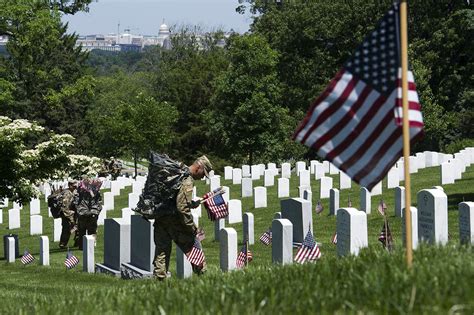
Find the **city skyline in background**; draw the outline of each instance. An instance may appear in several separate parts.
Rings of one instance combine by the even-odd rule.
[[[68,32],[74,32],[80,35],[101,34],[121,33],[126,29],[135,34],[151,35],[157,34],[162,23],[166,23],[169,27],[185,25],[199,26],[206,30],[213,30],[222,29],[226,31],[233,30],[240,33],[247,32],[253,19],[249,14],[241,15],[234,10],[238,5],[238,0],[205,0],[201,1],[191,0],[101,0],[91,3],[89,12],[80,12],[70,16],[64,16],[63,21],[69,23]]]

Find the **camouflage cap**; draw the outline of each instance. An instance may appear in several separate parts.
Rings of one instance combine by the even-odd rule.
[[[212,165],[208,158],[204,155],[202,155],[202,156],[196,159],[196,163],[197,163],[203,166],[205,176],[207,177],[209,176],[209,172],[213,169]]]
[[[69,180],[68,183],[68,185],[73,186],[77,186],[77,182],[78,184],[77,180]]]

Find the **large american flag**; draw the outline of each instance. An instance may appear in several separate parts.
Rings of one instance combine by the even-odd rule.
[[[22,264],[25,265],[32,263],[35,259],[35,257],[27,250],[25,250],[23,255],[21,259],[20,259]]]
[[[66,258],[64,263],[67,269],[71,269],[75,267],[79,264],[79,260],[76,256],[75,257],[71,251],[68,251],[66,257]]]
[[[223,189],[219,188],[202,196],[204,200],[204,205],[207,211],[209,219],[212,221],[227,217],[229,213],[228,209],[228,205],[225,201],[222,194],[219,192]]]
[[[203,265],[205,258],[202,248],[201,244],[198,239],[195,239],[195,241],[192,248],[191,249],[187,254],[186,252],[186,256],[188,260],[191,264],[199,267]]]
[[[237,258],[236,264],[237,268],[243,268],[247,263],[252,261],[253,259],[253,255],[249,249],[248,248],[248,242],[244,242],[244,244],[241,249]]]
[[[331,162],[351,177],[354,181],[371,190],[385,175],[402,154],[403,147],[401,122],[402,102],[400,48],[399,20],[399,4],[394,4],[378,24],[377,28],[365,38],[363,42],[334,78],[326,89],[313,103],[305,118],[300,124],[293,136],[295,140],[316,150],[319,156]],[[408,72],[409,89],[408,96],[409,106],[410,138],[412,142],[422,135],[423,122],[417,93],[412,72]]]
[[[260,240],[263,244],[267,246],[271,243],[272,239],[272,232],[270,227],[269,229],[262,234],[260,238]]]
[[[305,262],[306,261],[313,261],[318,259],[321,257],[321,253],[319,248],[315,241],[310,229],[308,232],[301,246],[298,250],[294,259],[296,262],[301,264]]]

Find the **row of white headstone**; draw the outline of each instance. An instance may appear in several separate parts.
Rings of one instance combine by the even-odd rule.
[[[474,148],[468,147],[453,155],[428,151],[417,153],[413,156],[410,156],[410,173],[417,173],[419,169],[438,166],[441,168],[441,185],[453,183],[455,179],[460,179],[466,167],[474,163]],[[240,168],[235,168],[228,166],[224,167],[224,180],[232,180],[234,185],[239,184],[244,184],[243,179],[259,180],[261,176],[264,176],[264,187],[274,186],[274,179],[280,172],[275,163],[268,163],[266,168],[265,164],[251,165],[244,165]],[[314,173],[314,179],[318,180],[322,178],[327,174],[334,175],[340,174],[340,185],[339,189],[347,189],[351,188],[351,180],[347,175],[330,162],[326,161],[321,162],[313,160],[309,162],[309,169],[304,161],[297,161],[295,167],[295,174],[300,177],[300,186],[310,186],[310,176]],[[399,186],[399,182],[404,180],[404,169],[403,158],[400,158],[395,167],[392,167],[387,176],[387,188],[393,188]],[[281,163],[281,178],[291,178],[291,163]],[[213,179],[211,176],[211,187],[216,186],[212,183]]]

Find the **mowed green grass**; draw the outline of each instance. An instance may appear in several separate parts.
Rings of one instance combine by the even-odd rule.
[[[401,219],[394,217],[394,190],[387,190],[384,180],[383,196],[372,197],[372,213],[368,217],[369,248],[356,257],[339,258],[330,240],[335,231],[336,218],[328,215],[329,199],[322,200],[325,211],[317,216],[313,211],[314,234],[317,241],[321,243],[322,259],[315,264],[284,266],[271,265],[271,248],[258,242],[258,238],[270,225],[275,212],[280,211],[280,202],[277,196],[277,186],[268,187],[268,208],[253,209],[253,198],[242,198],[243,212],[252,212],[255,217],[255,232],[256,244],[250,247],[255,259],[245,270],[226,273],[219,271],[219,244],[213,241],[213,223],[208,220],[204,210],[200,222],[207,236],[203,243],[209,269],[206,275],[185,280],[176,279],[174,253],[171,266],[174,277],[165,283],[148,280],[125,281],[107,276],[82,273],[82,264],[73,270],[66,271],[64,266],[65,250],[57,250],[57,243],[51,242],[51,267],[41,267],[36,263],[23,267],[18,259],[15,264],[6,264],[4,258],[0,263],[0,312],[28,312],[55,313],[62,312],[95,313],[102,312],[201,313],[343,313],[359,311],[377,313],[446,313],[450,311],[470,314],[474,313],[474,255],[472,246],[459,246],[458,215],[458,202],[474,200],[474,167],[470,167],[454,185],[444,185],[449,205],[449,244],[443,247],[425,246],[414,252],[414,267],[410,272],[405,266],[404,250],[401,241]],[[26,205],[21,212],[22,229],[9,231],[7,209],[3,210],[4,223],[0,227],[1,236],[10,232],[19,234],[21,253],[26,247],[37,257],[39,250],[39,236],[29,236],[29,209]],[[383,218],[375,208],[382,197],[388,206],[389,220],[395,242],[395,251],[391,253],[384,251],[377,239],[383,224]],[[412,202],[416,207],[416,192],[439,184],[439,167],[423,169],[412,175]],[[352,189],[340,191],[341,207],[346,205],[349,194],[354,207],[359,207],[359,187],[353,183]],[[107,212],[107,217],[121,217],[120,209],[128,206],[129,186],[115,201],[115,210]],[[52,218],[47,218],[46,205],[42,202],[43,234],[52,238]],[[103,262],[103,227],[99,227],[99,236],[95,254],[96,262]],[[233,186],[230,181],[221,180],[221,184],[230,187],[231,198],[241,198],[240,185]],[[298,178],[293,175],[290,183],[291,197],[298,197]],[[319,183],[312,179],[313,205],[318,201]],[[198,196],[208,191],[204,182],[196,182]],[[240,243],[242,239],[242,223],[230,225],[237,230]],[[254,182],[254,186],[263,185],[263,179]],[[338,187],[338,176],[334,176],[334,187]],[[82,260],[82,253],[75,249],[74,253]],[[0,253],[3,257],[3,246]]]

